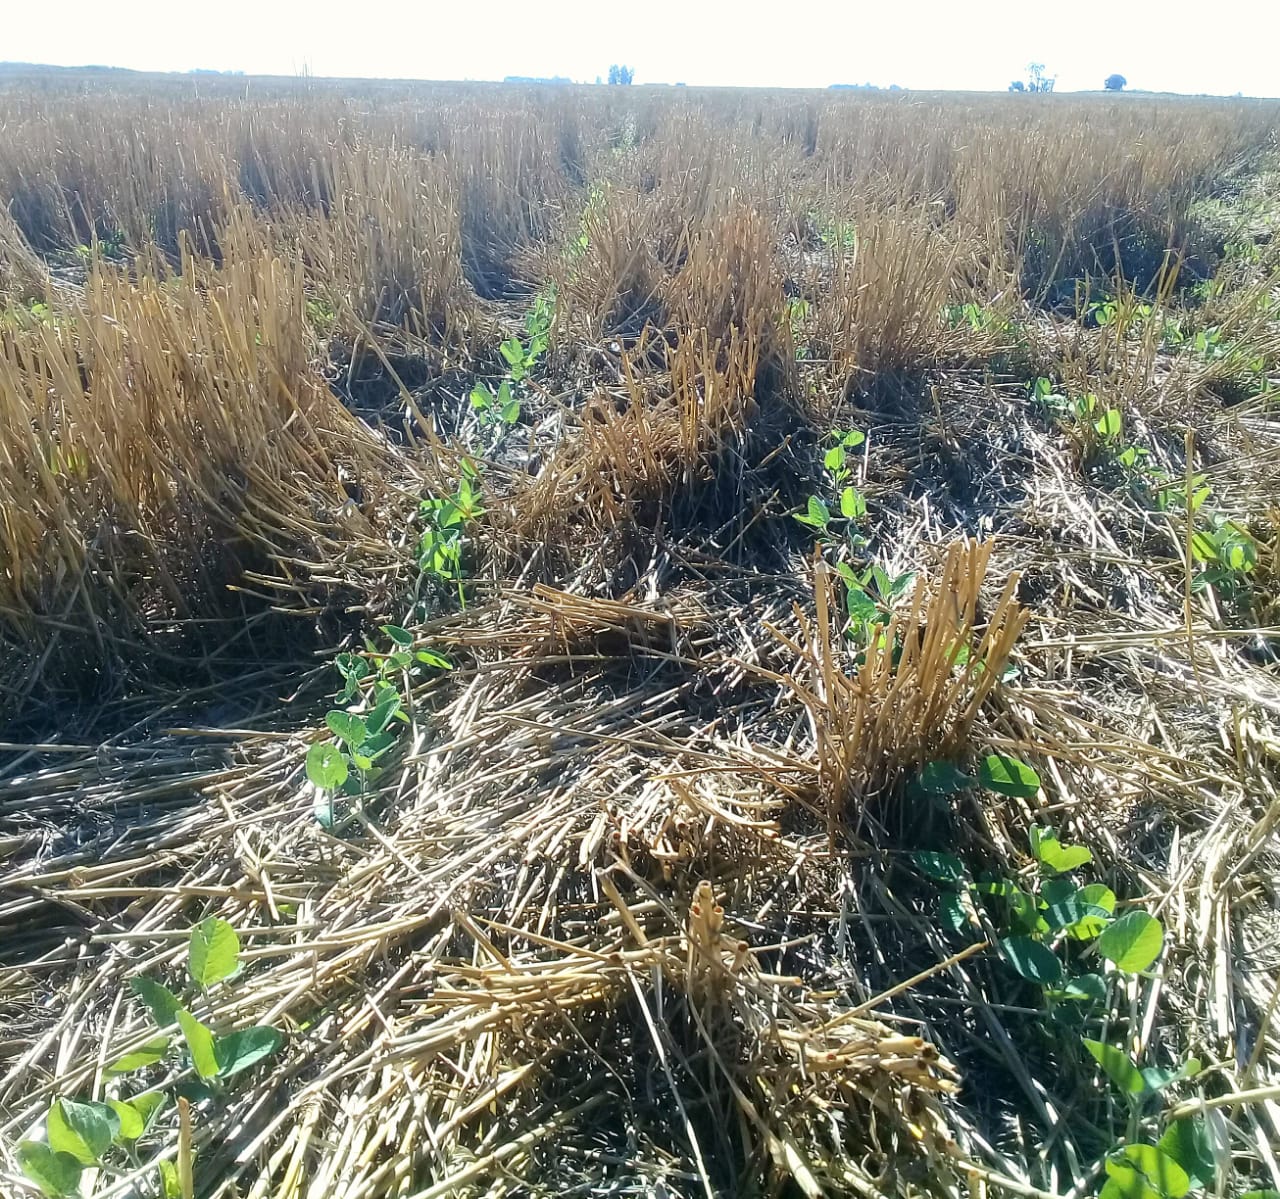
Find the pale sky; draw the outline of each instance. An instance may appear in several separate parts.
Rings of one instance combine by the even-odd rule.
[[[1003,91],[1031,60],[1043,62],[1062,90],[1097,89],[1111,72],[1123,73],[1135,89],[1280,96],[1280,13],[1275,0],[1161,0],[879,0],[865,4],[855,0],[741,0],[733,4],[691,0],[481,0],[362,3],[346,0],[0,0],[0,61],[119,66],[148,70],[222,69],[256,74],[496,80],[508,75],[563,76],[588,83],[616,62],[633,66],[637,82],[822,87],[836,82]]]

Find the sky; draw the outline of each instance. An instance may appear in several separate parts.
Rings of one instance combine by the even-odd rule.
[[[836,82],[947,89],[1004,90],[1033,61],[1042,62],[1061,90],[1099,89],[1108,74],[1121,73],[1135,89],[1280,96],[1275,0],[1217,0],[1211,5],[1172,0],[1156,5],[1137,0],[876,0],[810,0],[798,4],[780,0],[645,0],[617,6],[596,0],[426,0],[363,5],[347,0],[59,0],[56,5],[4,0],[0,34],[0,61],[116,66],[169,72],[201,68],[265,74],[442,79],[500,79],[507,75],[562,76],[589,83],[615,62],[633,66],[636,82],[821,88]]]

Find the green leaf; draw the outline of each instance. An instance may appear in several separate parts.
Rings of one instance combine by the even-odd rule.
[[[1127,973],[1138,973],[1147,969],[1158,957],[1163,947],[1163,928],[1159,920],[1142,911],[1133,910],[1118,918],[1101,933],[1097,942],[1098,951],[1119,969]]]
[[[136,1140],[143,1133],[145,1126],[142,1114],[129,1103],[114,1099],[107,1099],[107,1104],[116,1115],[119,1121],[118,1140]]]
[[[369,738],[358,749],[359,758],[370,764],[394,745],[397,739],[394,731],[384,730],[383,732]]]
[[[394,644],[402,648],[410,648],[413,643],[413,635],[407,630],[400,626],[388,624],[382,626],[382,630]]]
[[[369,713],[365,722],[368,736],[373,736],[381,733],[400,710],[401,704],[400,697],[393,688],[389,688],[379,698],[375,706]],[[358,745],[364,741],[363,736],[360,742],[354,743]]]
[[[1106,997],[1107,989],[1105,980],[1098,974],[1088,973],[1066,979],[1060,988],[1051,992],[1054,998],[1076,1002],[1102,1002]]]
[[[430,649],[418,651],[415,655],[416,660],[420,663],[437,669],[444,670],[452,669],[453,665],[448,658]]]
[[[1041,865],[1051,872],[1057,874],[1066,873],[1092,861],[1092,854],[1086,847],[1075,845],[1063,846],[1056,837],[1041,838],[1035,854]]]
[[[853,621],[865,624],[875,622],[880,615],[879,607],[871,596],[859,586],[847,586],[846,591],[846,610]]]
[[[1267,1188],[1247,1192],[1238,1197],[1240,1199],[1280,1199],[1280,1190]]]
[[[1052,985],[1062,978],[1062,966],[1058,958],[1048,947],[1028,936],[1014,936],[1000,940],[1000,948],[1005,958],[1018,973],[1029,980],[1044,985]]]
[[[1121,1152],[1122,1158],[1144,1175],[1157,1192],[1168,1199],[1182,1199],[1190,1188],[1190,1180],[1185,1170],[1172,1158],[1154,1146],[1142,1144],[1125,1145]]]
[[[156,1116],[164,1107],[168,1101],[168,1097],[162,1092],[152,1091],[139,1095],[128,1101],[130,1106],[141,1116],[144,1131],[152,1125]]]
[[[1119,436],[1122,428],[1121,414],[1115,408],[1108,408],[1094,426],[1097,433],[1105,439],[1109,440]]]
[[[1108,914],[1105,909],[1097,908],[1083,902],[1077,895],[1059,903],[1049,905],[1044,914],[1045,921],[1051,931],[1056,932],[1079,925],[1085,919],[1106,921]]]
[[[333,790],[341,787],[348,777],[349,769],[346,761],[339,749],[331,742],[315,743],[308,752],[306,760],[306,770],[309,781],[321,790]]]
[[[1099,1193],[1099,1199],[1165,1199],[1159,1192],[1153,1188],[1142,1173],[1127,1162],[1111,1159],[1106,1162],[1106,1171],[1109,1177]]]
[[[122,1074],[152,1065],[162,1060],[167,1053],[169,1042],[166,1036],[151,1039],[140,1050],[122,1057],[108,1067],[107,1074]]]
[[[949,854],[929,851],[920,851],[908,855],[916,867],[927,877],[938,882],[950,884],[959,883],[965,876],[965,866],[960,859]]]
[[[865,499],[856,488],[849,486],[842,490],[840,500],[841,513],[846,519],[857,520],[866,515],[867,507]]]
[[[1102,1042],[1084,1038],[1083,1043],[1088,1051],[1103,1069],[1111,1080],[1127,1096],[1137,1096],[1145,1093],[1146,1085],[1141,1073],[1125,1052]]]
[[[521,412],[521,406],[518,400],[510,399],[502,406],[500,413],[502,421],[508,425],[512,425],[518,422]]]
[[[845,468],[846,452],[840,444],[827,450],[824,456],[824,468],[830,472],[835,472]]]
[[[149,1012],[158,1027],[164,1029],[175,1023],[177,1013],[181,1008],[181,1002],[167,987],[145,976],[139,975],[130,979],[130,986]]]
[[[1190,546],[1193,557],[1204,563],[1218,562],[1219,557],[1217,546],[1212,537],[1204,533],[1195,533],[1192,537]]]
[[[1067,927],[1067,933],[1072,939],[1085,941],[1091,940],[1100,935],[1110,921],[1114,913],[1116,902],[1116,896],[1109,888],[1102,884],[1090,884],[1077,892],[1077,897],[1085,903],[1090,910],[1077,922]]]
[[[185,1010],[180,1010],[177,1018],[191,1055],[193,1064],[200,1079],[215,1078],[220,1071],[214,1047],[214,1038],[210,1029]]]
[[[338,710],[331,710],[326,714],[325,721],[327,726],[341,742],[350,747],[358,746],[365,738],[367,734],[366,721],[357,715]]]
[[[966,909],[963,895],[959,892],[950,891],[942,893],[939,899],[939,917],[941,924],[951,932],[959,933],[964,931],[969,925],[969,915]]]
[[[818,496],[811,496],[808,502],[805,520],[811,525],[825,529],[830,521],[830,513],[825,503]]]
[[[997,793],[1017,798],[1033,798],[1039,793],[1040,781],[1035,771],[1021,761],[1004,755],[992,754],[983,759],[979,772],[979,780],[982,786]]]
[[[157,1163],[157,1167],[160,1178],[160,1189],[162,1199],[183,1199],[182,1190],[175,1163],[170,1160],[162,1160]]]
[[[926,794],[938,796],[949,796],[964,790],[973,784],[973,779],[950,762],[940,760],[927,763],[921,771],[917,781],[919,789]]]
[[[284,1041],[284,1036],[276,1029],[264,1026],[255,1026],[217,1039],[213,1045],[218,1065],[218,1072],[221,1077],[228,1077],[247,1069],[277,1051]]]
[[[206,989],[234,973],[239,965],[240,941],[232,925],[226,921],[216,917],[208,917],[191,929],[188,966],[190,976],[197,986]]]
[[[106,1104],[65,1099],[60,1099],[51,1106],[47,1121],[48,1144],[52,1150],[69,1154],[84,1166],[94,1164],[110,1147],[120,1130],[119,1116]]]
[[[914,583],[917,576],[916,572],[912,571],[903,573],[894,578],[890,586],[888,598],[892,601],[901,598]]]
[[[43,1194],[52,1199],[77,1193],[83,1166],[73,1155],[51,1149],[48,1145],[33,1141],[22,1141],[17,1148],[17,1160],[23,1174],[37,1186]]]

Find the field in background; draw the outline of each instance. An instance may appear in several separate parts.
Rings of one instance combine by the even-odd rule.
[[[0,1151],[5,1193],[370,1199],[475,1194],[802,1195],[1238,1196],[1280,1186],[1278,733],[1280,575],[1280,103],[1119,97],[892,95],[31,75],[0,80],[0,918]]]

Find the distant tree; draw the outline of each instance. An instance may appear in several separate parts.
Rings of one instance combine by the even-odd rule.
[[[1119,73],[1108,76],[1104,83],[1105,90],[1120,92],[1127,86],[1127,79]]]
[[[1014,80],[1009,86],[1009,91],[1019,93],[1025,92],[1026,88],[1024,84],[1021,80]]]
[[[633,82],[634,71],[631,67],[615,65],[610,66],[608,74],[608,83],[611,85],[629,85]]]
[[[1044,64],[1033,62],[1028,64],[1027,70],[1029,77],[1026,90],[1035,93],[1052,93],[1057,78],[1046,76]]]

